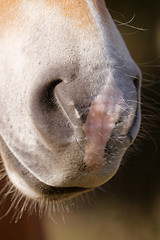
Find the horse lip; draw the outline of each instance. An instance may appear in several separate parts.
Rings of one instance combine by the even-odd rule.
[[[87,192],[92,190],[92,188],[88,188],[74,187],[57,187],[51,186],[41,182],[38,188],[40,189],[43,195],[54,200],[55,201],[63,200],[68,199],[72,197],[80,194],[81,193]]]

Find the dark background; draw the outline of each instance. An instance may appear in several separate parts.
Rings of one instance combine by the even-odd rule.
[[[46,220],[44,230],[46,236],[46,240],[73,240],[80,240],[84,239],[89,240],[133,240],[156,240],[160,239],[160,104],[160,9],[160,0],[149,1],[107,0],[107,6],[119,29],[133,58],[138,64],[141,69],[143,75],[142,94],[142,126],[139,136],[132,147],[128,151],[123,160],[122,165],[115,177],[102,187],[98,189],[94,192],[84,197],[84,203],[79,203],[73,213],[66,216],[66,223],[61,223],[61,217],[55,216],[58,220],[58,225],[54,224]],[[18,224],[8,224],[9,217],[0,221],[1,239],[4,240],[17,239],[32,240],[40,239],[40,224],[34,216],[28,221],[25,216]],[[127,24],[120,24],[118,21],[122,22]],[[34,234],[34,230],[39,233]]]

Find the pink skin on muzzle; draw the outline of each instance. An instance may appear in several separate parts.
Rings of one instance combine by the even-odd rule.
[[[104,152],[106,144],[110,138],[112,131],[115,127],[116,122],[119,120],[120,114],[120,109],[122,108],[123,102],[122,98],[121,97],[117,92],[113,94],[113,90],[112,89],[108,89],[106,88],[98,95],[92,103],[91,106],[86,122],[83,126],[83,131],[85,132],[86,138],[86,146],[85,155],[86,155],[85,159],[86,165],[88,171],[99,171],[100,169],[104,164]]]

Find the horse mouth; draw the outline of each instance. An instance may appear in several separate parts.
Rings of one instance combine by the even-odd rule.
[[[46,196],[49,199],[56,201],[64,200],[68,200],[70,198],[78,196],[79,194],[87,192],[92,190],[92,188],[88,188],[72,187],[54,187],[47,185],[43,183],[41,183],[39,187],[41,190],[45,198]]]

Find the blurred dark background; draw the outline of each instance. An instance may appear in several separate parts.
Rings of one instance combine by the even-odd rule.
[[[107,0],[106,4],[122,35],[133,58],[138,64],[141,69],[143,77],[142,92],[142,126],[139,136],[132,147],[128,151],[117,174],[106,184],[89,195],[84,196],[84,201],[79,201],[78,207],[72,210],[72,214],[65,215],[65,223],[61,222],[62,215],[56,216],[58,224],[51,223],[50,221],[44,221],[44,231],[46,236],[46,240],[80,240],[84,239],[89,240],[156,240],[160,239],[160,0],[149,1]],[[4,225],[6,224],[7,218],[1,221],[0,227],[5,236],[7,230],[12,233],[12,237],[1,238],[7,240],[14,239],[22,239],[18,235],[20,228],[22,231],[23,239],[40,239],[41,236],[33,235],[31,230],[30,235],[26,236],[25,229],[40,229],[41,223],[35,221],[35,219],[28,220],[24,217],[19,225],[12,224],[8,224],[8,229],[4,230]]]

